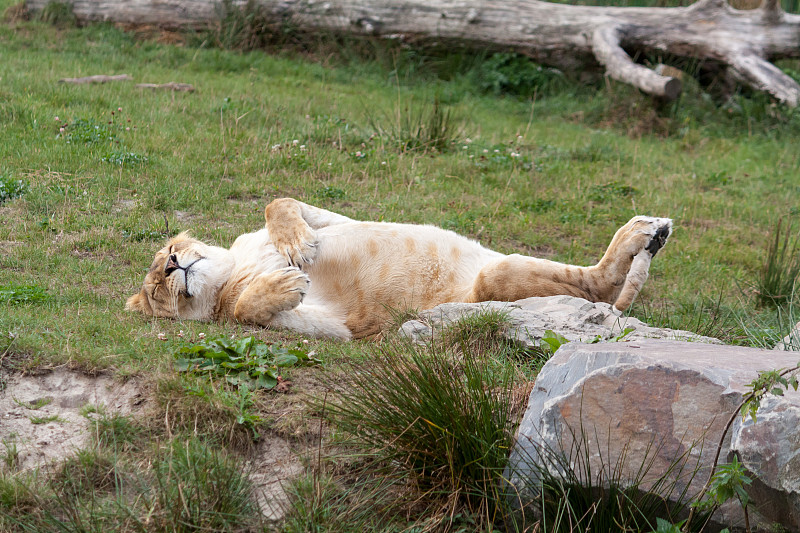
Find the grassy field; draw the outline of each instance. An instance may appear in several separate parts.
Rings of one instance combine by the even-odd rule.
[[[437,224],[472,237],[495,249],[587,265],[598,260],[616,229],[636,213],[675,218],[675,233],[652,265],[651,276],[632,314],[646,321],[719,336],[728,342],[763,346],[785,334],[791,311],[759,305],[754,288],[779,219],[785,224],[800,215],[800,113],[776,106],[760,95],[738,95],[722,106],[689,80],[683,96],[674,105],[658,106],[629,87],[613,84],[582,85],[553,72],[520,65],[518,57],[461,54],[451,57],[365,44],[280,53],[228,51],[209,46],[203,35],[135,34],[102,24],[79,28],[8,19],[0,24],[0,286],[0,362],[9,369],[35,372],[58,366],[144,378],[163,398],[177,397],[185,385],[172,371],[175,350],[205,335],[247,336],[294,345],[304,340],[295,334],[237,326],[150,319],[123,311],[125,299],[138,290],[153,254],[169,236],[186,229],[202,240],[227,247],[237,235],[263,226],[263,207],[272,199],[287,195],[359,219]],[[308,345],[328,368],[372,358],[375,348],[370,342],[342,344],[312,340]],[[141,90],[129,82],[77,86],[57,83],[62,77],[128,73],[139,83],[185,82],[197,88],[193,93]],[[263,406],[274,400],[247,396],[217,400],[220,418],[248,412],[268,422]],[[183,468],[162,429],[153,436],[164,458],[149,480],[161,480],[159,468]],[[227,474],[232,460],[211,455],[201,439],[191,451]],[[449,126],[443,138],[429,139],[421,126],[439,119]],[[325,374],[318,369],[289,371],[294,376]],[[0,12],[12,8],[11,0],[0,0]]]

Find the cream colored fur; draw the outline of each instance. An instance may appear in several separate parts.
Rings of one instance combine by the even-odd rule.
[[[517,255],[507,256],[485,248],[471,240],[434,226],[358,221],[290,199],[274,200],[265,210],[266,228],[240,236],[228,250],[203,244],[185,234],[178,235],[157,253],[140,292],[129,298],[125,308],[154,316],[203,320],[236,320],[268,327],[289,328],[309,335],[347,339],[365,337],[379,332],[395,309],[426,309],[445,302],[498,300],[511,301],[527,297],[567,294],[614,304],[622,311],[630,305],[647,278],[651,257],[663,246],[672,229],[669,218],[636,217],[616,232],[605,255],[595,267],[581,267]]]

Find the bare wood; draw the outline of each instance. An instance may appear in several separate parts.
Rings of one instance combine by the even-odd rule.
[[[731,68],[738,78],[757,90],[766,91],[782,102],[796,107],[800,101],[800,85],[768,63],[776,59],[800,57],[800,15],[783,13],[777,0],[763,0],[758,10],[736,10],[722,0],[701,0],[689,7],[657,8],[576,6],[531,0],[305,0],[258,0],[258,5],[271,20],[286,22],[307,31],[326,31],[412,40],[432,40],[439,42],[517,51],[543,64],[573,71],[603,68],[610,77],[629,83],[648,93],[669,99],[680,93],[681,81],[673,77],[660,75],[632,60],[625,51],[673,55],[700,59]],[[74,12],[80,21],[104,20],[132,24],[145,24],[163,27],[201,26],[216,22],[218,0],[128,0],[124,2],[109,0],[73,0]],[[42,9],[48,0],[26,0],[31,9]]]
[[[194,92],[195,88],[191,84],[174,82],[170,82],[162,84],[144,83],[136,84],[135,87],[144,89],[161,90],[169,90],[183,92]]]
[[[59,83],[80,84],[88,84],[103,83],[121,81],[133,81],[132,77],[126,74],[119,75],[95,75],[86,77],[74,78],[66,78],[58,79]]]

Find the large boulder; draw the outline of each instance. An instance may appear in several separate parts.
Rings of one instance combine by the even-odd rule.
[[[612,464],[625,455],[621,478],[635,477],[643,462],[653,461],[644,485],[667,471],[674,460],[684,454],[689,468],[700,466],[696,477],[678,479],[678,489],[687,488],[689,494],[697,494],[707,478],[724,427],[748,391],[747,384],[757,377],[759,371],[794,367],[798,362],[796,353],[663,340],[647,340],[631,342],[591,344],[571,343],[562,346],[538,374],[511,458],[508,475],[512,485],[523,494],[530,494],[539,476],[533,464],[545,450],[573,449],[573,438],[587,438],[595,473],[602,463]],[[749,491],[755,505],[750,519],[762,530],[777,522],[792,531],[800,531],[800,393],[791,391],[781,397],[767,396],[758,411],[757,422],[737,416],[723,442],[721,461],[728,462],[736,454],[754,480]],[[714,517],[722,524],[741,529],[744,521],[740,506],[730,503]]]
[[[419,318],[402,324],[401,333],[419,343],[427,342],[439,331],[468,316],[489,311],[506,313],[508,326],[502,334],[529,347],[538,347],[549,329],[571,341],[596,342],[616,339],[622,336],[625,340],[636,341],[651,338],[661,338],[691,340],[696,342],[719,343],[719,340],[685,331],[651,327],[635,318],[621,315],[607,303],[593,303],[581,298],[567,296],[533,297],[514,302],[446,303],[420,313]]]

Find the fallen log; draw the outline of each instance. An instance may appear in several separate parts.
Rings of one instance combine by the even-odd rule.
[[[632,85],[649,94],[669,100],[680,94],[681,81],[675,77],[662,75],[632,59],[631,55],[658,54],[697,59],[712,64],[756,90],[767,92],[781,102],[793,107],[800,104],[800,85],[770,62],[776,59],[800,57],[800,15],[784,13],[777,0],[764,0],[758,9],[737,11],[723,0],[701,0],[689,7],[659,8],[575,6],[531,0],[349,0],[256,0],[254,4],[266,18],[307,31],[325,31],[399,39],[420,40],[517,51],[542,64],[570,71],[603,68],[607,76]],[[219,20],[218,0],[131,0],[124,2],[108,0],[73,0],[74,13],[80,21],[104,20],[122,23],[155,25],[163,27],[202,26]],[[26,0],[31,10],[42,9],[49,0]],[[244,7],[245,3],[237,0],[233,5]]]
[[[164,84],[144,83],[135,84],[135,88],[158,90],[168,90],[180,92],[194,92],[195,88],[191,84],[175,82],[169,82]]]
[[[97,75],[75,78],[63,78],[58,80],[59,83],[76,84],[90,84],[105,83],[119,81],[133,81],[132,77],[126,74],[122,74],[120,75]]]

